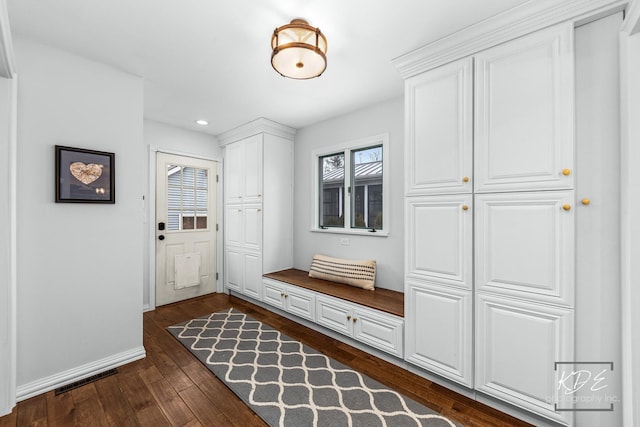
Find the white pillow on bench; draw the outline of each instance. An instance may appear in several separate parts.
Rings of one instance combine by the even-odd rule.
[[[332,258],[327,256],[316,254],[313,258],[309,273],[309,277],[332,281],[358,287],[369,290],[374,290],[374,286],[376,269],[376,260],[351,260],[336,258]]]

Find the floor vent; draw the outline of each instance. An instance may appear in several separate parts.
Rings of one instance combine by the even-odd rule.
[[[69,391],[73,389],[77,388],[104,378],[118,373],[117,369],[114,368],[91,376],[55,389],[55,396]]]

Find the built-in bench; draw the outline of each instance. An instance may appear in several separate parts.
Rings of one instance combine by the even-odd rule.
[[[403,293],[382,288],[377,288],[373,291],[325,280],[313,278],[309,277],[307,271],[295,269],[288,269],[272,273],[265,274],[264,277],[290,284],[303,288],[358,304],[395,315],[399,317],[404,317],[404,295]]]
[[[263,275],[262,301],[285,312],[341,334],[398,357],[403,358],[404,304],[404,293],[378,288],[372,291],[326,280],[310,278],[305,270],[289,269]]]

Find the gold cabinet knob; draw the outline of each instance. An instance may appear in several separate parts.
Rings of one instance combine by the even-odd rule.
[[[469,209],[469,206],[465,204],[466,205],[462,205],[462,209],[466,211]]]
[[[571,205],[569,204],[564,204],[562,207],[563,210],[567,211],[571,210]]]
[[[469,177],[465,177],[467,176],[463,177],[462,181],[463,179],[463,182],[467,183],[465,182],[469,182]]]
[[[571,170],[567,168],[566,168],[562,170],[562,175],[567,176],[569,176],[571,174]]]
[[[590,199],[588,198],[583,198],[581,201],[582,204],[585,205],[585,206],[590,204]]]

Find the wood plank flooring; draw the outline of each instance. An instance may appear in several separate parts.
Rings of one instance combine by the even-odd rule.
[[[460,395],[380,359],[240,299],[221,294],[216,294],[166,306],[144,314],[144,343],[147,353],[147,358],[119,367],[119,373],[57,396],[52,391],[21,402],[16,407],[11,414],[0,418],[0,427],[32,426],[266,426],[259,417],[165,330],[167,326],[227,308],[234,307],[298,340],[371,377],[407,396],[466,426],[494,426],[498,427],[529,426],[528,424]]]

